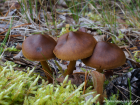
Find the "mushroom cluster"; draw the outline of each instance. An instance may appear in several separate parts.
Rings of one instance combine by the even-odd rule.
[[[40,61],[44,71],[45,71],[46,75],[48,75],[47,73],[51,74],[47,76],[50,83],[51,81],[52,83],[52,78],[51,76],[53,72],[50,69],[47,63],[47,60],[50,59],[54,58],[55,56],[60,59],[70,61],[66,71],[65,71],[63,75],[65,76],[67,75],[71,75],[75,69],[76,60],[81,59],[82,59],[83,63],[84,63],[88,66],[94,67],[99,72],[103,72],[103,69],[112,69],[122,65],[123,64],[124,64],[126,59],[125,56],[124,52],[116,45],[111,43],[103,42],[105,41],[97,42],[96,40],[93,36],[85,32],[86,31],[83,32],[79,30],[79,31],[74,32],[70,32],[63,35],[57,40],[57,43],[54,39],[47,35],[33,35],[29,37],[23,42],[22,49],[23,54],[27,59],[35,61]]]
[[[103,41],[97,42],[95,38],[91,35],[87,33],[80,28],[81,30],[74,32],[70,32],[63,35],[58,39],[57,44],[54,49],[53,51],[56,57],[63,60],[69,60],[70,62],[67,69],[64,74],[64,76],[72,74],[75,69],[76,60],[81,59],[82,59],[83,63],[85,63],[85,65],[96,68],[97,71],[99,72],[103,72],[104,69],[109,70],[107,69],[112,69],[120,66],[124,64],[126,59],[124,52],[120,49],[117,45]]]
[[[98,74],[97,72],[93,72],[93,77],[97,77],[95,78],[94,79],[94,87],[96,91],[100,94],[101,94],[100,99],[100,101],[101,103],[104,95],[103,92],[103,88],[98,88],[104,82],[104,78],[100,78],[99,76],[99,72],[103,72],[104,69],[112,69],[122,65],[125,63],[126,58],[124,53],[117,45],[103,41],[97,42],[95,38],[91,35],[85,32],[85,30],[81,29],[79,31],[73,32],[69,32],[61,36],[60,37],[57,41],[57,43],[54,39],[47,35],[33,35],[25,39],[25,40],[22,45],[22,50],[23,54],[27,59],[35,61],[40,61],[44,71],[45,72],[49,82],[52,83],[53,81],[52,76],[51,76],[53,72],[51,70],[48,64],[47,65],[47,60],[50,59],[54,58],[55,56],[60,59],[65,60],[69,60],[70,62],[68,66],[66,71],[64,72],[64,76],[73,74],[73,72],[75,69],[76,60],[81,59],[85,65],[96,68],[96,71],[98,71]]]

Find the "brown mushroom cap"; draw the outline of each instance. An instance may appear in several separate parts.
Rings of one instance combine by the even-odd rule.
[[[56,56],[53,54],[53,50],[56,45],[56,41],[54,39],[47,35],[43,36],[45,35],[33,35],[29,37],[25,39],[25,40],[22,45],[22,50],[23,54],[27,59],[35,61],[42,61],[53,58]]]
[[[101,41],[102,42],[99,42],[97,43],[92,55],[92,56],[85,59],[82,59],[83,63],[84,63],[88,66],[93,67],[99,69],[112,69],[122,65],[125,63],[126,59],[124,52],[116,45],[114,44]]]
[[[87,33],[82,32],[78,31],[76,32],[70,32],[63,35],[58,39],[57,44],[54,49],[54,51],[53,51],[57,58],[58,57],[59,59],[66,60],[70,60],[68,61],[82,59],[90,56],[91,54],[92,56],[92,53],[97,42],[96,41],[93,37],[93,36]]]

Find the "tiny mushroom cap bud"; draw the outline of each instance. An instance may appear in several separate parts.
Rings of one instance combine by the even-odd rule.
[[[31,36],[26,38],[22,45],[22,50],[23,54],[27,59],[35,61],[40,61],[43,68],[49,72],[52,73],[52,72],[49,67],[47,63],[46,64],[46,60],[54,58],[55,56],[53,52],[53,50],[56,45],[56,41],[54,39],[47,35],[33,35]]]
[[[92,55],[92,53],[97,42],[96,41],[93,37],[93,36],[87,33],[82,32],[78,31],[76,32],[70,32],[63,35],[58,39],[57,44],[54,49],[54,51],[53,51],[57,58],[64,60],[68,60],[71,61],[69,65],[67,70],[64,75],[65,75],[69,74],[68,75],[73,73],[73,71],[75,68],[75,66],[76,60],[86,58]]]
[[[125,54],[124,53],[117,45],[110,43],[102,41],[97,43],[93,52],[92,56],[88,57],[89,58],[82,59],[83,63],[84,63],[88,66],[93,67],[97,69],[97,71],[102,72],[103,72],[103,69],[112,69],[120,66],[124,64],[126,60]]]

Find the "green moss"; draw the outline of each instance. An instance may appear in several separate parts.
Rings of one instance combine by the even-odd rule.
[[[33,74],[34,69],[30,70],[28,68],[27,73],[20,71],[14,71],[13,67],[17,66],[12,62],[6,62],[5,64],[6,66],[4,67],[0,66],[0,105],[63,105],[61,104],[66,105],[92,105],[93,102],[95,102],[99,95],[98,95],[94,98],[87,101],[84,100],[84,98],[88,95],[93,94],[93,92],[82,95],[83,92],[82,89],[84,85],[84,83],[82,83],[79,87],[75,87],[77,86],[71,84],[71,80],[67,83],[68,76],[66,76],[65,80],[59,85],[48,84],[48,82],[43,79],[38,75]],[[43,83],[39,84],[38,85],[38,80],[41,79]]]

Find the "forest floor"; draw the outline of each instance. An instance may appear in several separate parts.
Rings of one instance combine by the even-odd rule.
[[[68,31],[75,31],[82,27],[85,32],[90,34],[98,41],[104,41],[115,44],[122,49],[125,54],[126,58],[126,62],[121,66],[104,72],[105,76],[109,75],[108,82],[112,81],[115,78],[120,77],[132,70],[140,68],[140,11],[140,2],[135,1],[133,0],[127,1],[120,0],[119,2],[113,1],[102,1],[78,0],[74,0],[76,1],[71,0],[71,2],[67,1],[60,0],[60,1],[55,0],[51,2],[40,0],[37,2],[29,0],[20,0],[20,3],[16,0],[1,0],[0,5],[0,43],[1,65],[4,66],[3,62],[11,61],[20,66],[13,67],[16,70],[27,72],[26,71],[28,67],[32,68],[35,67],[35,72],[41,75],[45,79],[47,79],[44,73],[39,61],[32,61],[28,60],[23,56],[22,51],[22,44],[25,39],[33,34],[37,34],[44,33],[52,37],[56,41],[62,35]],[[48,61],[49,64],[53,71],[55,72],[54,75],[57,75],[61,67],[62,70],[66,70],[69,63],[69,61],[64,61],[56,58]],[[76,63],[76,70],[73,72],[83,72],[91,70],[95,70],[95,68],[89,67],[87,66],[79,60]],[[72,83],[78,85],[85,81],[85,77],[78,76],[77,75],[70,79]],[[64,78],[60,78],[62,79],[58,79],[57,78],[58,82],[62,82]]]

